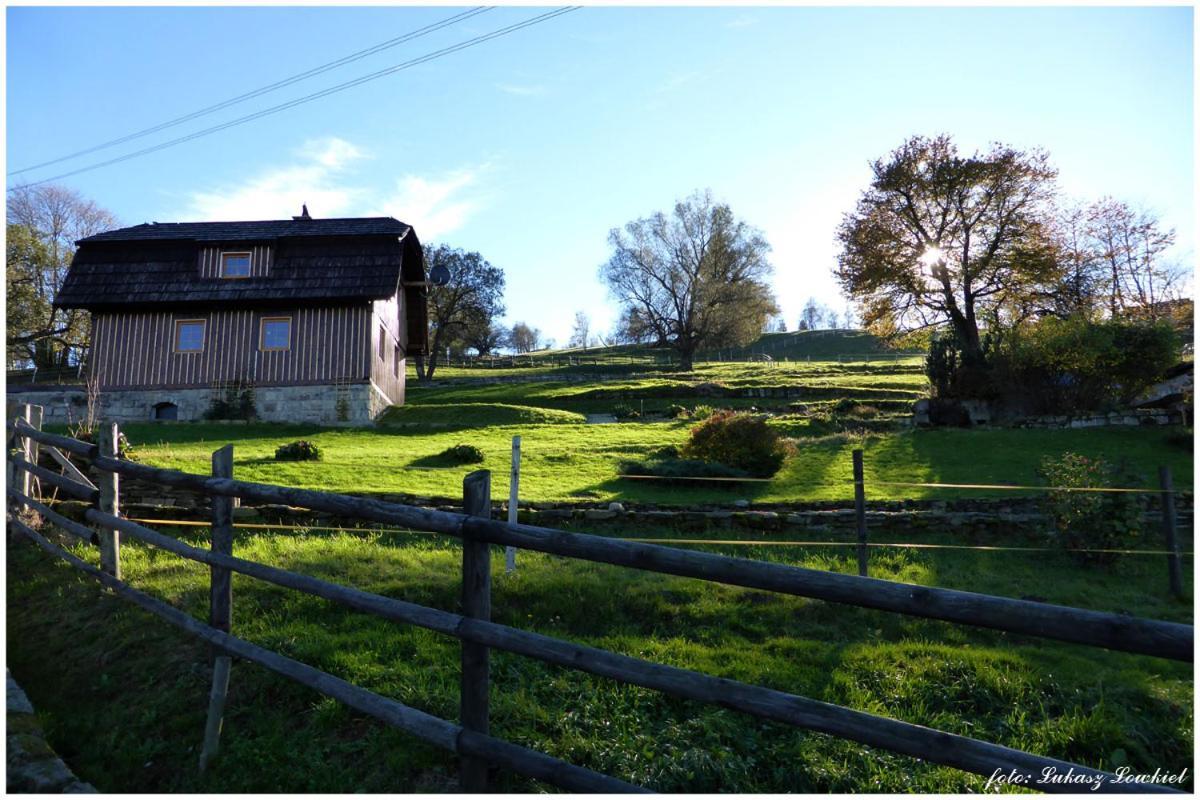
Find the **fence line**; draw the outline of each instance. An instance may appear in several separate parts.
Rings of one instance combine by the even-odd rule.
[[[17,436],[86,456],[101,473],[101,503],[84,517],[101,528],[101,570],[54,545],[16,518],[9,523],[39,546],[98,579],[115,592],[215,646],[219,651],[254,661],[462,756],[464,787],[480,787],[487,776],[480,763],[492,763],[576,791],[628,791],[638,788],[486,735],[487,649],[494,647],[875,746],[984,775],[1013,769],[1027,774],[1031,786],[1047,790],[1071,790],[1067,785],[1036,782],[1046,765],[1094,777],[1106,791],[1171,791],[1156,784],[1120,783],[1109,773],[776,691],[632,658],[491,623],[490,617],[490,561],[487,544],[508,545],[592,561],[688,577],[1191,662],[1193,626],[767,563],[487,519],[477,515],[489,508],[489,472],[474,472],[464,483],[464,513],[443,512],[347,496],[177,472],[130,463],[115,457],[116,428],[105,426],[102,448],[18,425],[12,429]],[[234,557],[223,546],[204,551],[119,516],[119,474],[199,491],[221,498],[241,497],[300,506],[457,536],[464,541],[463,616],[386,598]],[[218,576],[234,571],[344,603],[362,611],[447,632],[463,641],[462,726],[441,720],[220,631]],[[205,625],[169,605],[141,593],[119,579],[120,534],[124,533],[211,566],[213,625]],[[28,508],[47,508],[24,492],[10,490],[9,497]],[[214,530],[231,526],[214,515]],[[9,471],[25,473],[10,459]],[[218,452],[232,462],[230,448]]]
[[[1105,553],[1133,555],[1170,555],[1170,550],[1103,549],[1009,546],[964,545],[900,542],[867,542],[869,548],[896,548],[972,550],[1010,552]],[[793,546],[857,547],[857,542],[841,542],[809,540],[698,539],[666,537],[634,537],[620,536],[615,538],[623,541],[696,545]],[[231,527],[254,530],[326,531],[352,533],[395,533],[441,535],[432,532],[403,528],[373,526],[365,528],[357,527],[260,523],[236,523]],[[181,527],[211,527],[210,523],[193,520],[175,520],[152,518],[126,518],[133,522]],[[1193,556],[1195,551],[1180,551],[1180,555]]]

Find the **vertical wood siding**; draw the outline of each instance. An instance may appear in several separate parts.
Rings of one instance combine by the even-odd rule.
[[[243,247],[229,245],[220,247],[201,247],[199,251],[199,273],[201,278],[221,278],[221,252],[250,252],[250,268],[249,277],[264,277],[268,275],[272,256],[273,249],[271,245],[250,245]]]
[[[404,400],[406,371],[405,348],[405,326],[401,324],[399,294],[385,300],[377,300],[372,305],[373,311],[370,321],[371,330],[366,335],[371,344],[370,356],[372,380],[393,404],[402,404]],[[400,358],[399,369],[397,376],[394,361],[398,350]],[[384,344],[382,360],[380,356],[379,340],[382,335]]]
[[[93,340],[90,369],[104,388],[208,386],[217,382],[248,381],[258,385],[280,385],[315,382],[362,381],[371,376],[374,352],[368,350],[372,306],[365,302],[360,305],[316,308],[286,308],[266,310],[224,310],[205,313],[187,312],[96,313],[93,319]],[[279,351],[260,351],[260,323],[264,317],[292,317],[290,349]],[[192,354],[174,351],[175,322],[179,320],[205,320],[204,350]]]

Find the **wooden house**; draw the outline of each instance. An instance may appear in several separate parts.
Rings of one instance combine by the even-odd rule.
[[[150,223],[102,233],[79,240],[76,255],[55,302],[60,307],[85,309],[91,313],[92,339],[86,371],[98,385],[104,417],[120,421],[201,418],[226,396],[252,400],[260,420],[361,424],[374,419],[386,406],[404,403],[406,356],[424,350],[427,341],[426,284],[421,247],[413,228],[392,218],[315,219],[304,215],[281,221]]]

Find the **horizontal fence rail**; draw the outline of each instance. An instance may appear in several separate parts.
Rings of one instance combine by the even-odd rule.
[[[868,744],[983,775],[991,775],[998,766],[1037,774],[1050,766],[1060,773],[1070,769],[1092,777],[1112,779],[1112,774],[956,735],[779,691],[652,662],[390,598],[254,562],[203,550],[128,520],[89,509],[87,519],[119,530],[184,558],[213,565],[345,605],[381,617],[422,627],[465,640],[698,701],[712,703],[759,717]]]
[[[750,560],[488,519],[488,473],[468,476],[467,514],[434,510],[344,495],[240,481],[227,477],[233,454],[227,446],[214,456],[214,477],[157,468],[106,455],[100,447],[15,422],[8,430],[20,437],[87,458],[101,473],[111,504],[87,509],[83,517],[101,532],[64,517],[45,504],[11,488],[6,492],[11,505],[33,510],[79,539],[110,548],[111,563],[98,569],[61,548],[10,514],[13,529],[133,602],[227,654],[253,661],[463,757],[463,786],[469,790],[487,785],[479,764],[490,763],[574,791],[642,791],[639,787],[492,737],[487,732],[487,650],[494,648],[807,730],[823,733],[986,776],[1015,771],[1030,777],[1025,785],[1049,791],[1075,791],[1075,784],[1037,781],[1047,771],[1085,776],[1100,791],[1173,792],[1160,784],[1123,781],[1111,773],[792,694],[657,663],[490,622],[487,543],[639,569],[1188,662],[1193,660],[1193,626]],[[342,604],[356,610],[452,636],[463,642],[464,664],[462,725],[437,718],[230,635],[227,630],[205,624],[119,580],[118,552],[121,534],[211,567],[215,615],[218,577],[234,572]],[[232,556],[228,544],[217,545],[233,527],[222,504],[214,503],[213,549],[198,548],[119,515],[115,492],[119,475],[223,498],[239,497],[266,503],[279,503],[461,538],[464,543],[464,613],[456,615]],[[93,488],[47,470],[49,484],[75,491]],[[225,694],[217,701],[216,670],[209,722],[218,732]],[[37,476],[32,459],[9,455],[9,468]],[[107,453],[115,453],[116,429],[102,436]],[[468,583],[469,570],[486,571]]]
[[[265,667],[340,701],[353,708],[447,750],[483,758],[512,770],[576,792],[638,792],[644,789],[608,776],[568,764],[547,755],[488,736],[473,734],[459,726],[364,689],[303,663],[237,638],[204,624],[172,606],[135,589],[58,547],[21,522],[10,519],[10,524],[45,550],[98,580],[116,593],[196,637],[224,651]]]
[[[144,480],[199,492],[301,507],[551,554],[869,608],[1189,662],[1193,661],[1193,626],[942,588],[929,587],[685,550],[521,524],[470,517],[464,514],[402,505],[372,499],[184,473],[101,456],[95,446],[80,442],[75,452],[90,457],[96,467]],[[62,438],[21,425],[20,432],[38,441],[63,448]]]

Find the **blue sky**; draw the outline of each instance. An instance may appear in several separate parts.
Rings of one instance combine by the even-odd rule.
[[[422,239],[477,250],[508,274],[508,320],[526,320],[563,343],[575,310],[584,310],[605,330],[616,314],[595,274],[608,255],[608,229],[664,208],[696,189],[710,188],[742,218],[764,230],[773,247],[776,289],[790,328],[810,294],[843,309],[830,271],[836,255],[833,230],[870,178],[868,164],[913,134],[951,133],[968,150],[996,140],[1050,151],[1065,194],[1085,199],[1107,194],[1151,208],[1179,232],[1175,257],[1190,264],[1193,257],[1192,9],[1188,8],[635,8],[591,7],[290,110],[165,150],[62,180],[115,213],[122,222],[286,217],[306,202],[314,216],[392,215],[414,226]],[[461,8],[90,8],[9,8],[7,14],[7,165],[18,169],[165,121],[448,17]],[[534,16],[545,9],[505,7],[170,131],[19,176],[39,180],[265,108]]]

